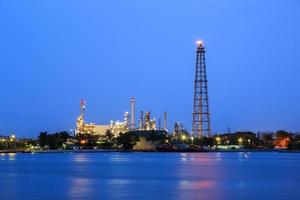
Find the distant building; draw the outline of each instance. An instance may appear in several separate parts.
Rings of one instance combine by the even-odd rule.
[[[0,142],[11,141],[16,140],[16,136],[13,134],[9,136],[0,135]]]
[[[115,121],[111,121],[109,129],[115,136],[117,136],[121,133],[125,133],[128,132],[130,127],[129,126],[129,114],[130,113],[126,112],[124,114],[124,121],[118,121],[120,120]]]
[[[178,139],[183,135],[184,135],[188,136],[189,134],[186,130],[181,122],[175,122],[173,132],[172,134],[173,138]]]
[[[94,133],[95,135],[104,136],[106,135],[107,130],[110,130],[110,125],[95,125],[94,128]]]
[[[80,114],[77,120],[75,132],[76,136],[78,134],[89,134],[96,135],[105,136],[106,131],[110,129],[110,125],[97,125],[94,123],[86,123],[84,119],[85,113],[85,104],[86,104],[85,100],[81,100],[80,103]]]
[[[174,127],[173,133],[176,134],[178,134],[184,131],[183,124],[179,122],[175,122]]]
[[[138,130],[142,130],[147,131],[152,130],[156,130],[156,121],[155,119],[151,119],[150,115],[150,111],[146,112],[145,117],[144,119],[143,112],[142,110],[140,116],[139,121],[139,126]]]
[[[7,140],[9,140],[9,136],[6,136],[0,135],[0,141],[4,141],[3,142]]]

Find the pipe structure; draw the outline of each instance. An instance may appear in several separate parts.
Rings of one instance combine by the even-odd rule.
[[[135,99],[133,96],[130,100],[130,130],[134,130],[136,126],[135,119]]]
[[[167,112],[164,112],[164,122],[163,129],[166,130],[167,130]]]
[[[144,126],[144,122],[143,111],[140,111],[140,115],[139,124],[139,130],[143,130]]]

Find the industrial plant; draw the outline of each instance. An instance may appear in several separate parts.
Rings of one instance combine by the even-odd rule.
[[[139,112],[138,125],[136,123],[136,101],[134,97],[129,99],[130,109],[130,113],[125,111],[123,121],[117,120],[111,120],[109,124],[105,125],[98,125],[94,123],[86,123],[84,117],[85,113],[86,101],[81,99],[80,104],[80,114],[77,120],[76,128],[75,134],[89,134],[94,135],[105,136],[106,132],[109,131],[117,138],[121,133],[125,133],[129,131],[148,131],[163,130],[168,132],[167,127],[167,112],[164,112],[163,121],[162,125],[160,117],[158,121],[154,118],[151,118],[151,111],[143,111],[143,110]],[[211,132],[210,117],[208,95],[208,88],[206,71],[205,54],[205,49],[203,45],[202,41],[197,41],[196,58],[196,64],[194,86],[193,111],[192,116],[192,128],[191,137],[194,138],[195,137],[200,138],[204,136],[207,137],[211,137]],[[187,132],[183,127],[182,123],[176,121],[173,132],[173,135],[177,137],[179,133],[183,132],[183,129],[187,134]]]
[[[154,150],[158,148],[165,149],[170,149],[177,148],[182,149],[187,148],[185,142],[190,141],[192,149],[193,147],[194,141],[198,141],[203,138],[210,138],[211,136],[210,114],[209,109],[207,76],[206,74],[205,51],[202,41],[197,41],[195,74],[194,87],[193,110],[192,116],[193,121],[191,134],[186,130],[181,122],[176,122],[173,130],[169,132],[167,126],[167,112],[163,112],[163,121],[158,117],[158,121],[154,118],[151,117],[151,112],[148,110],[144,110],[138,111],[139,115],[137,121],[136,104],[136,100],[133,96],[129,100],[129,108],[130,112],[125,112],[123,116],[123,120],[112,120],[106,124],[86,123],[85,118],[86,100],[80,100],[80,113],[78,117],[75,132],[75,136],[80,144],[85,144],[89,143],[90,137],[94,138],[95,142],[101,142],[106,138],[106,141],[112,141],[112,138],[123,138],[121,136],[134,134],[128,137],[132,140],[135,136],[140,137],[132,148],[135,150]],[[153,144],[153,140],[160,140],[158,144]],[[163,147],[156,147],[159,143]]]
[[[94,123],[86,123],[84,118],[85,114],[86,103],[85,99],[80,101],[80,114],[77,119],[76,127],[75,131],[75,135],[82,134],[89,134],[94,135],[105,136],[106,132],[109,131],[114,134],[115,137],[118,137],[120,133],[125,133],[129,131],[140,131],[163,130],[167,130],[167,112],[164,112],[164,118],[163,127],[162,129],[160,123],[158,128],[155,118],[151,119],[151,114],[148,110],[144,117],[144,111],[140,111],[139,122],[137,127],[136,122],[136,114],[135,105],[136,101],[134,97],[132,97],[129,102],[130,104],[130,113],[126,112],[124,113],[124,117],[123,121],[117,120],[111,120],[109,125],[98,125]]]
[[[75,131],[75,135],[82,134],[102,135],[106,134],[104,133],[111,127],[108,125],[97,125],[94,123],[86,123],[85,120],[85,115],[86,101],[82,99],[80,102],[80,114],[78,118],[77,119],[76,127]]]
[[[40,150],[68,149],[69,150],[87,149],[124,150],[149,151],[195,151],[236,150],[245,148],[268,149],[300,149],[300,139],[299,135],[280,130],[274,133],[255,133],[248,131],[239,131],[234,133],[216,134],[212,135],[210,119],[209,101],[208,94],[208,82],[206,73],[205,50],[202,41],[197,41],[194,87],[192,121],[191,133],[187,131],[186,127],[179,121],[174,122],[173,130],[169,131],[167,127],[167,112],[163,112],[163,117],[154,118],[150,110],[142,110],[136,111],[136,100],[133,96],[129,100],[129,112],[124,112],[122,120],[112,120],[106,124],[97,124],[94,122],[87,122],[85,118],[86,107],[87,103],[84,99],[80,100],[79,109],[79,115],[76,121],[76,126],[73,132],[64,131],[51,134],[45,132],[41,132],[38,140],[17,140],[15,135],[7,136],[0,136],[0,149],[23,149],[31,151]]]

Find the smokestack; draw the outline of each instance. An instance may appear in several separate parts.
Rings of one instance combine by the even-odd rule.
[[[135,129],[136,125],[135,120],[135,99],[133,96],[130,100],[130,128],[131,130]]]
[[[167,130],[167,112],[164,112],[164,122],[163,129],[166,130]]]
[[[80,104],[80,114],[84,120],[85,106],[86,103],[84,99],[81,99]]]
[[[144,124],[143,118],[144,119],[143,115],[143,111],[140,111],[140,115],[139,124],[139,129],[142,130],[143,130]]]
[[[151,124],[150,113],[148,110],[145,115],[145,128],[146,130],[150,130],[151,128]]]
[[[161,119],[159,117],[159,130],[161,130]]]

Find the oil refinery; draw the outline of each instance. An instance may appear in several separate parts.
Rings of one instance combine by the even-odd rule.
[[[120,133],[124,133],[130,131],[140,131],[163,130],[167,132],[167,112],[164,112],[163,123],[163,127],[161,127],[161,119],[159,118],[157,128],[157,122],[155,118],[151,118],[151,111],[140,111],[138,126],[136,124],[136,99],[132,96],[129,101],[130,105],[130,113],[125,112],[123,121],[115,120],[111,120],[109,124],[105,125],[98,125],[94,123],[86,123],[84,119],[85,109],[86,104],[85,100],[80,100],[80,114],[77,120],[77,124],[75,134],[84,134],[105,135],[108,130],[112,133],[117,137]],[[209,109],[207,76],[206,74],[205,49],[202,41],[198,40],[197,42],[196,55],[196,70],[194,82],[194,96],[193,100],[192,127],[192,133],[191,131],[192,138],[196,137],[200,138],[204,136],[211,137],[210,113]],[[173,133],[178,136],[178,132],[182,132],[183,126],[180,122],[176,122]]]
[[[136,124],[136,117],[135,105],[136,101],[134,97],[132,97],[129,102],[130,104],[130,113],[126,111],[123,116],[123,121],[117,120],[111,120],[109,124],[105,125],[99,125],[95,123],[89,123],[85,122],[85,117],[86,101],[82,99],[80,102],[80,114],[77,119],[76,127],[75,131],[75,135],[82,134],[89,134],[94,135],[105,136],[106,132],[109,131],[116,137],[121,133],[125,133],[129,131],[133,131],[136,130],[140,131],[163,130],[167,130],[167,112],[164,112],[164,118],[163,127],[161,130],[161,126],[157,127],[157,123],[155,118],[151,118],[151,112],[149,111],[145,112],[145,116],[143,115],[144,111],[140,111],[139,122],[137,127]]]
[[[77,119],[76,127],[75,131],[75,135],[82,134],[90,134],[101,135],[105,135],[106,131],[110,129],[110,126],[108,125],[97,125],[94,123],[86,123],[85,120],[85,113],[86,101],[82,99],[80,102],[80,114]]]

